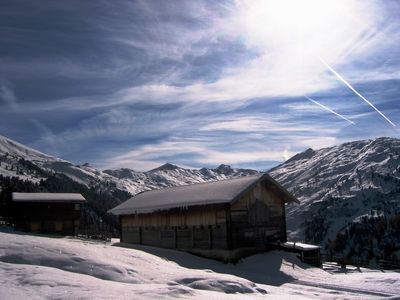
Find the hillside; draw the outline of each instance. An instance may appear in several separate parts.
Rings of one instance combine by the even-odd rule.
[[[389,254],[400,247],[400,239],[395,237],[400,235],[400,225],[399,221],[400,209],[400,140],[392,138],[379,138],[374,140],[357,141],[318,150],[309,149],[294,156],[284,163],[271,170],[270,174],[296,196],[300,199],[301,204],[288,206],[287,211],[288,226],[291,238],[323,245],[327,247],[331,246],[347,255],[370,256],[383,256],[386,247],[392,248]],[[369,253],[365,253],[356,247],[366,247]],[[364,234],[367,233],[367,239],[361,240]]]

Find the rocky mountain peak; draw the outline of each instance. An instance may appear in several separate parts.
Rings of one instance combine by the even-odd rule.
[[[180,167],[177,166],[170,163],[166,163],[162,165],[161,166],[151,170],[149,172],[163,171],[167,171],[179,169]]]
[[[234,171],[230,165],[222,164],[220,165],[216,168],[214,170],[219,173],[222,174],[228,175],[234,173]]]

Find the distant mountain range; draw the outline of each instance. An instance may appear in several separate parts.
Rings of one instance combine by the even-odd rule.
[[[126,168],[100,171],[93,167],[88,163],[81,165],[76,165],[68,161],[42,153],[0,135],[0,175],[11,177],[15,176],[21,179],[36,182],[46,178],[46,172],[55,173],[61,173],[78,183],[90,187],[103,191],[114,189],[128,192],[133,195],[145,190],[156,189],[174,186],[191,184],[257,174],[259,172],[249,169],[231,168],[230,166],[222,164],[216,168],[188,169],[183,168],[167,163],[155,169],[145,172],[141,172]],[[26,161],[31,162],[34,166],[27,166]]]
[[[290,238],[322,245],[328,251],[342,252],[347,255],[369,256],[371,251],[376,255],[381,255],[388,243],[394,249],[400,249],[400,140],[393,138],[378,138],[374,140],[366,140],[351,142],[336,146],[317,150],[309,149],[294,156],[285,162],[269,171],[270,175],[283,185],[299,199],[302,203],[287,205],[287,219]],[[88,164],[78,165],[40,152],[4,137],[0,136],[0,174],[4,177],[15,177],[35,183],[45,180],[53,174],[63,174],[75,183],[98,193],[113,195],[113,203],[101,206],[103,211],[116,203],[126,200],[130,196],[146,190],[211,181],[257,174],[257,170],[233,168],[227,165],[221,165],[216,168],[188,169],[167,163],[155,169],[145,172],[135,171],[127,168],[100,171]],[[367,227],[375,231],[378,222],[385,230],[375,234],[387,236],[386,242],[379,243],[375,237],[373,241],[361,241],[355,236]],[[369,254],[352,249],[358,245],[363,246],[369,242]],[[392,236],[397,234],[396,216],[399,216],[398,240]]]

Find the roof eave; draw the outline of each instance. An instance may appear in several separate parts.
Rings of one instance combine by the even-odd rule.
[[[118,209],[118,206],[114,208],[107,211],[107,213],[109,213],[115,215],[126,215],[141,214],[158,212],[174,210],[175,209],[186,209],[202,206],[213,206],[227,204],[231,201],[223,199],[225,200],[218,200],[211,203],[191,203],[186,205],[176,206],[172,206],[156,207],[134,208],[124,208]],[[117,213],[120,211],[122,213]]]
[[[13,202],[20,203],[79,203],[81,204],[86,202],[86,200],[70,200],[66,199],[60,200],[40,200],[34,199],[32,200],[29,199],[25,200],[13,200]]]
[[[14,202],[26,202],[47,203],[84,203],[88,201],[79,193],[29,193],[13,192],[12,195],[11,200]],[[66,197],[60,198],[62,199],[56,197],[47,199],[43,198],[40,197],[40,194],[45,194],[52,195],[50,194],[58,195],[63,194],[67,195],[68,194],[72,196],[72,195],[76,196],[71,198]],[[18,197],[22,195],[27,195],[31,194],[33,198],[22,197]]]

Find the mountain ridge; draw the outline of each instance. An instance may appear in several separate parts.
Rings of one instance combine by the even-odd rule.
[[[291,239],[322,245],[324,250],[341,251],[346,255],[367,258],[372,251],[374,257],[382,257],[385,248],[400,249],[400,234],[394,233],[390,224],[397,224],[397,220],[400,216],[400,139],[387,137],[382,137],[377,139],[361,140],[316,150],[307,150],[295,156],[271,170],[270,174],[300,200],[300,205],[288,205],[287,210],[288,234]],[[375,227],[378,222],[385,231],[370,236],[371,241],[361,238],[361,232],[378,232]],[[380,241],[379,235],[384,236],[384,241]],[[371,250],[369,243],[375,243]],[[369,249],[363,252],[361,248]]]

